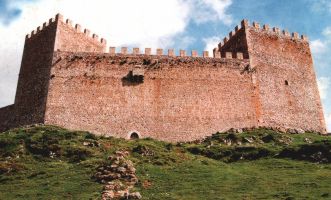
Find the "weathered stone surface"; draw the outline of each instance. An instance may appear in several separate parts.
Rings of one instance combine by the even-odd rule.
[[[307,143],[311,144],[312,142],[310,138],[306,138],[303,140]]]
[[[142,199],[142,197],[140,193],[138,192],[133,192],[135,193],[130,193],[129,195],[129,199]]]
[[[142,197],[139,192],[130,192],[135,185],[139,181],[135,173],[135,169],[132,162],[126,158],[130,154],[126,151],[117,151],[114,156],[109,156],[106,164],[99,166],[96,172],[93,177],[97,181],[105,184],[103,189],[102,196],[102,200],[121,199],[141,199]]]
[[[186,55],[185,51],[181,50],[178,57],[172,52],[166,57],[160,49],[152,56],[149,48],[143,55],[136,48],[133,56],[126,47],[121,54],[116,54],[114,47],[109,53],[105,53],[106,43],[104,39],[98,40],[97,34],[91,37],[88,29],[81,33],[81,26],[73,27],[70,20],[64,21],[62,15],[57,15],[56,19],[26,37],[21,69],[18,84],[15,104],[0,109],[0,131],[23,125],[42,123],[62,126],[66,128],[86,130],[94,133],[126,138],[137,137],[152,137],[160,140],[173,141],[190,141],[197,140],[216,132],[232,128],[239,133],[243,128],[268,127],[285,132],[289,129],[297,133],[309,130],[325,134],[326,129],[308,42],[306,38],[294,33],[292,37],[285,32],[280,32],[279,29],[260,28],[257,22],[253,28],[246,19],[242,22],[243,28],[238,28],[215,49],[215,58],[208,58],[205,52],[201,58],[195,51],[192,57]]]
[[[227,61],[223,59],[182,57],[147,56],[143,55],[137,56],[114,56],[106,54],[76,53],[73,57],[73,53],[57,52],[55,57],[62,57],[61,61],[55,64],[52,69],[52,73],[56,76],[51,80],[45,120],[47,124],[54,124],[72,129],[82,129],[96,133],[129,138],[131,133],[138,132],[141,137],[151,137],[162,140],[173,141],[184,141],[198,139],[221,130],[232,128],[252,127],[256,124],[255,112],[252,95],[253,87],[251,80],[251,74],[244,69],[248,64],[247,60],[232,59]],[[144,71],[144,78],[142,83],[130,82],[122,79],[137,65],[141,65],[141,70]]]
[[[255,70],[252,76],[252,80],[254,87],[254,99],[256,111],[257,126],[270,127],[277,127],[298,130],[313,130],[317,132],[326,133],[326,127],[316,82],[316,78],[312,61],[312,58],[309,46],[309,42],[305,39],[299,39],[298,34],[293,34],[293,37],[289,37],[288,34],[280,34],[279,28],[274,28],[273,31],[266,29],[258,29],[254,26],[250,26],[247,20],[244,20],[242,28],[237,30],[236,34],[226,43],[219,46],[220,51],[223,56],[227,52],[234,52],[238,51],[244,53],[244,58],[250,58],[250,67]]]

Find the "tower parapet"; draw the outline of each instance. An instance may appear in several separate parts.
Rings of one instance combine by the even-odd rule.
[[[85,29],[82,32],[82,28],[80,24],[76,24],[74,27],[72,20],[68,19],[64,21],[62,14],[57,14],[56,19],[58,25],[56,39],[55,48],[54,50],[68,51],[75,52],[99,52],[101,53],[106,51],[106,40],[103,38],[100,39],[98,35],[94,33],[92,35],[90,29]]]
[[[119,52],[112,46],[106,54],[106,40],[86,29],[68,19],[64,20],[62,15],[58,14],[26,37],[15,102],[13,105],[0,109],[0,130],[37,123],[57,125],[72,129],[81,129],[97,133],[121,137],[126,137],[127,133],[136,130],[144,137],[150,137],[171,141],[183,141],[199,139],[209,134],[231,128],[266,127],[298,129],[326,133],[321,103],[319,97],[309,44],[307,36],[301,36],[297,33],[292,33],[255,22],[251,24],[246,20],[241,21],[241,26],[236,26],[210,56],[208,51],[200,52],[193,50],[189,52],[182,49],[176,54],[175,50],[158,48],[152,52],[151,48],[143,49],[122,47]]]
[[[69,19],[64,20],[63,16],[61,14],[57,14],[54,18],[49,19],[49,21],[42,24],[42,26],[37,27],[37,29],[32,31],[31,34],[26,35],[26,41],[34,40],[36,38],[43,32],[50,29],[56,29],[56,42],[53,50],[69,51],[76,52],[105,52],[107,41],[103,38],[99,39],[98,35],[94,33],[91,36],[91,32],[89,29],[85,29],[82,32],[82,27],[80,24],[76,24],[73,27],[73,21]]]
[[[322,133],[326,133],[326,127],[323,115],[323,111],[317,86],[316,76],[314,70],[309,44],[308,37],[295,32],[291,33],[286,30],[282,30],[277,27],[271,28],[266,24],[261,27],[259,23],[253,22],[251,25],[248,20],[242,20],[241,27],[237,26],[234,31],[229,32],[229,38],[224,38],[223,42],[219,43],[219,52],[224,56],[228,51],[233,52],[239,51],[244,53],[244,58],[249,58],[250,62],[250,68],[254,68],[255,73],[251,76],[254,81],[255,93],[254,98],[257,120],[259,126],[272,126],[270,127],[283,126],[293,128],[299,128],[307,130],[314,130]]]
[[[81,32],[81,26],[77,23],[73,28],[73,22],[69,19],[65,20],[61,14],[57,14],[54,18],[49,19],[49,21],[38,27],[26,36],[21,66],[15,100],[15,110],[20,113],[15,122],[18,125],[22,125],[38,123],[43,123],[45,113],[51,67],[53,63],[53,59],[54,51],[89,52],[105,52],[106,46],[106,40],[104,39],[99,40],[96,34],[91,37],[86,28],[84,32]]]
[[[286,30],[281,31],[278,27],[273,27],[271,30],[269,25],[268,24],[264,24],[261,29],[260,23],[254,21],[251,25],[248,20],[244,19],[241,23],[241,26],[236,26],[234,30],[229,33],[229,36],[224,38],[222,42],[220,42],[218,46],[221,56],[225,57],[225,52],[228,51],[234,52],[238,51],[240,52],[244,52],[244,58],[248,59],[249,57],[247,42],[247,40],[245,30],[252,29],[256,30],[257,31],[261,31],[262,33],[272,35],[277,37],[280,39],[290,39],[298,41],[307,42],[308,42],[308,37],[304,35],[299,36],[299,34],[295,32],[291,34]]]

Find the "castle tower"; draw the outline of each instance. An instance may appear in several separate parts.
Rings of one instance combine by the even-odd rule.
[[[46,108],[46,106],[51,69],[52,65],[57,61],[52,59],[55,51],[88,52],[105,52],[106,48],[106,41],[103,39],[99,40],[96,34],[90,35],[90,31],[86,29],[81,32],[81,27],[78,23],[73,27],[71,20],[64,21],[63,16],[57,13],[55,19],[51,19],[47,22],[40,26],[29,35],[26,36],[22,61],[19,76],[15,101],[15,124],[23,125],[39,123],[44,123],[44,119]]]
[[[247,20],[243,20],[241,24],[241,29],[237,26],[234,31],[229,33],[229,38],[225,38],[223,42],[219,44],[219,50],[222,55],[227,51],[239,51],[244,52],[244,56],[250,59],[250,69],[255,72],[252,75],[252,80],[254,87],[255,108],[259,126],[282,127],[287,127],[318,131],[322,133],[326,133],[326,127],[315,74],[313,64],[312,57],[307,37],[296,33],[291,34],[287,31],[275,27],[271,29],[268,24],[261,27],[259,23],[254,22],[250,26]]]
[[[199,53],[193,49],[190,56],[182,49],[176,57],[174,49],[168,49],[168,55],[164,55],[164,49],[156,49],[155,54],[147,47],[144,54],[137,48],[133,48],[132,52],[123,46],[120,53],[116,53],[116,47],[110,47],[109,53],[105,53],[106,41],[95,34],[90,35],[90,31],[86,29],[82,32],[80,24],[73,25],[71,20],[65,20],[58,14],[55,19],[50,20],[26,37],[16,97],[14,104],[0,109],[0,131],[19,126],[39,123],[55,125],[70,129],[90,131],[94,133],[126,138],[135,137],[149,137],[169,141],[189,141],[203,138],[214,133],[232,128],[246,128],[262,126],[284,129],[293,129],[326,133],[326,128],[311,55],[307,38],[296,33],[290,34],[277,28],[270,29],[268,25],[261,27],[257,22],[250,26],[247,20],[242,21],[241,27],[237,26],[214,51],[214,57],[210,58],[208,52]]]

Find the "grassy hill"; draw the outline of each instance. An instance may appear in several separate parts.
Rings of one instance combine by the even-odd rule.
[[[0,134],[0,199],[100,199],[103,185],[93,178],[98,168],[108,162],[108,157],[118,150],[124,150],[129,152],[128,159],[133,162],[139,182],[135,186],[134,190],[139,191],[144,199],[244,199],[331,199],[331,137],[323,136],[311,133],[287,135],[270,130],[259,129],[238,133],[218,133],[202,141],[174,144],[147,139],[130,141],[114,138],[98,137],[86,132],[69,131],[58,127],[46,126],[38,126],[22,129],[16,129]]]

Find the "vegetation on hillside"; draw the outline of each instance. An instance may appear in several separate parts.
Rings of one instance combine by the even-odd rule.
[[[226,133],[217,133],[201,141],[172,144],[151,139],[133,140],[129,141],[110,137],[96,136],[88,132],[70,131],[58,127],[48,126],[37,126],[11,130],[0,134],[0,199],[101,199],[103,184],[95,180],[94,176],[98,169],[110,161],[106,159],[117,151],[129,151],[129,158],[134,164],[139,181],[135,186],[134,190],[140,192],[144,199],[262,199],[331,199],[331,137],[310,133],[289,135],[276,132],[271,130],[259,129],[238,133],[230,131]]]

